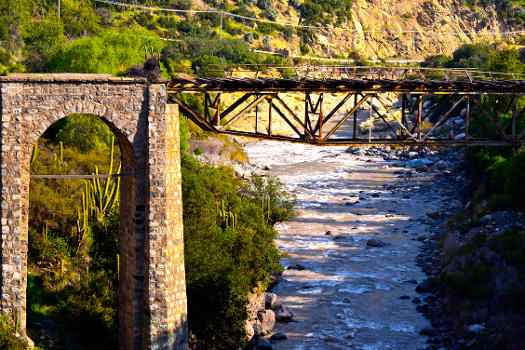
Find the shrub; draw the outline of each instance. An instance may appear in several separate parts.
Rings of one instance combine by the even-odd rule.
[[[75,40],[68,45],[52,59],[48,66],[51,72],[105,73],[120,74],[126,72],[129,67],[144,62],[144,47],[152,47],[154,51],[161,50],[164,44],[157,35],[141,27],[135,27],[124,29],[110,29],[105,31],[99,35]]]
[[[86,153],[95,150],[102,152],[109,152],[114,135],[107,125],[97,116],[89,115],[72,115],[65,118],[61,128],[54,139],[57,143],[61,141],[65,147],[73,147],[82,153]]]
[[[422,67],[439,68],[444,67],[450,60],[450,58],[445,55],[439,54],[440,55],[436,55],[430,56],[425,58],[424,62],[422,63]]]
[[[0,349],[11,350],[24,350],[29,349],[28,345],[23,341],[15,335],[15,328],[4,316],[0,316]]]
[[[496,190],[509,196],[515,206],[521,209],[525,209],[525,151],[522,150],[514,154],[507,159],[500,159],[494,164],[492,169],[493,171],[491,179],[491,184]]]
[[[201,349],[233,349],[242,345],[244,335],[245,305],[247,292],[261,282],[265,285],[269,280],[270,273],[277,269],[282,269],[278,263],[279,255],[273,241],[276,234],[271,222],[289,217],[291,208],[285,198],[281,197],[283,189],[279,183],[272,181],[257,180],[254,185],[243,185],[242,180],[235,178],[231,169],[221,167],[215,168],[201,164],[190,156],[183,154],[182,158],[183,184],[185,257],[188,294],[188,309],[192,316],[189,320],[190,331],[195,335],[194,345]],[[263,204],[258,195],[271,198]],[[235,220],[224,220],[224,213]],[[268,216],[268,201],[270,212]]]
[[[191,66],[193,70],[197,76],[206,77],[225,77],[223,70],[224,68],[223,64],[227,61],[218,57],[205,55],[193,61]]]

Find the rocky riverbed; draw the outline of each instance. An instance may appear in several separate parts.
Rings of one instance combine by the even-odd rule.
[[[281,261],[285,268],[281,281],[271,291],[277,295],[278,303],[289,307],[294,314],[289,322],[277,322],[274,329],[261,338],[260,349],[397,349],[426,349],[431,323],[416,309],[427,296],[424,289],[415,287],[426,279],[425,274],[417,263],[418,252],[435,223],[425,214],[452,210],[461,205],[456,196],[456,188],[434,179],[444,176],[461,188],[464,179],[456,171],[457,154],[451,153],[446,156],[427,149],[413,150],[393,150],[388,147],[358,148],[320,147],[264,141],[246,144],[244,148],[259,171],[279,177],[297,197],[297,216],[295,220],[278,225],[278,248],[287,255]],[[261,343],[277,333],[277,338],[287,338]]]

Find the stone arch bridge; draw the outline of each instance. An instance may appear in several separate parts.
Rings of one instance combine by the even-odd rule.
[[[183,242],[181,182],[177,105],[166,104],[166,89],[164,84],[149,84],[144,78],[123,78],[100,75],[14,75],[0,78],[1,132],[1,243],[1,313],[10,315],[18,323],[20,332],[24,334],[26,325],[26,303],[30,159],[33,146],[48,127],[59,119],[74,113],[96,115],[107,123],[119,141],[122,157],[122,173],[134,173],[135,176],[121,178],[120,261],[119,323],[119,348],[124,349],[187,349],[187,321]]]
[[[119,330],[119,348],[124,349],[187,349],[187,307],[185,282],[178,114],[179,104],[183,113],[204,129],[210,132],[287,141],[339,145],[396,144],[464,145],[473,144],[518,145],[525,143],[524,117],[525,109],[517,103],[518,97],[525,94],[525,77],[502,79],[472,79],[472,73],[467,74],[469,80],[450,80],[451,71],[441,80],[425,80],[421,73],[414,79],[406,78],[404,71],[382,76],[369,71],[361,75],[350,75],[345,67],[346,77],[341,75],[336,79],[315,79],[306,76],[299,79],[239,78],[207,79],[178,79],[165,83],[150,83],[144,78],[134,78],[76,74],[54,75],[25,74],[0,77],[1,155],[0,208],[1,224],[1,312],[15,319],[21,333],[25,335],[27,271],[30,159],[34,144],[51,124],[70,114],[93,114],[105,121],[113,131],[119,141],[122,157],[122,172],[135,175],[121,178]],[[466,133],[460,138],[443,135],[434,137],[434,129],[422,130],[423,95],[452,95],[456,100],[436,124],[445,123],[457,106],[465,106]],[[397,138],[372,137],[372,129],[365,138],[356,134],[356,111],[368,105],[371,117],[385,122]],[[402,93],[402,112],[396,128],[390,124],[374,102],[384,92]],[[205,97],[205,115],[200,115],[177,95],[182,92],[204,93]],[[300,117],[278,94],[292,92],[304,95],[304,116]],[[490,136],[484,139],[469,138],[469,117],[475,118],[487,131]],[[323,107],[323,93],[342,93],[342,99],[325,114]],[[294,137],[272,133],[272,121],[278,118],[285,120]],[[500,112],[483,110],[479,102],[479,95],[493,95]],[[334,138],[339,127],[347,120],[351,125],[353,116],[353,131],[343,138]],[[244,131],[236,127],[236,123],[251,116],[254,130]],[[226,107],[221,101],[221,93],[236,93],[241,95]],[[496,116],[510,111],[512,118],[503,126]],[[471,102],[477,103],[487,118],[476,115],[470,107]],[[264,102],[268,104],[266,120],[258,114],[258,107]],[[346,112],[336,113],[347,103],[352,103]],[[416,112],[416,118],[410,121],[407,115]]]

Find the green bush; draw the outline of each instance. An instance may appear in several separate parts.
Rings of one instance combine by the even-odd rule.
[[[144,62],[144,47],[152,47],[154,51],[161,50],[164,44],[156,34],[141,27],[135,27],[123,29],[108,29],[98,35],[74,40],[69,44],[49,62],[49,69],[53,72],[103,73],[121,74],[127,71],[131,66]]]
[[[525,209],[525,151],[521,150],[506,159],[502,157],[494,163],[492,170],[491,184],[495,190],[510,197],[514,205],[522,210]]]
[[[44,70],[44,68],[48,68],[49,61],[62,49],[66,37],[64,31],[64,25],[57,17],[51,16],[47,16],[47,17],[39,21],[32,22],[31,25],[26,26],[26,30],[24,34],[24,40],[26,45],[25,50],[26,53],[24,63],[29,71],[40,72]]]
[[[324,24],[333,24],[335,23],[340,24],[347,21],[351,18],[351,11],[353,0],[319,0],[315,1],[311,0],[306,0],[299,6],[299,10],[303,22],[307,24],[315,24],[319,23]]]
[[[197,76],[206,77],[224,77],[225,75],[223,69],[225,68],[224,64],[227,62],[225,60],[218,57],[213,56],[203,55],[192,62],[191,66],[193,70]]]
[[[28,345],[23,341],[19,338],[15,336],[15,328],[4,316],[0,316],[0,350],[25,350],[29,349]]]
[[[109,152],[111,147],[112,140],[115,136],[106,124],[99,117],[90,115],[71,115],[64,119],[65,122],[54,138],[55,142],[59,142],[62,141],[65,147],[73,147],[83,153],[90,152],[96,150],[99,152]]]
[[[445,66],[450,60],[450,58],[445,55],[439,54],[440,55],[436,55],[430,56],[425,58],[424,62],[420,65],[423,67],[436,68],[440,68]]]
[[[192,316],[189,320],[190,332],[195,335],[195,343],[199,349],[229,349],[236,348],[243,344],[246,296],[249,290],[261,283],[268,283],[271,272],[283,268],[278,264],[279,254],[273,242],[276,233],[271,223],[291,216],[291,204],[283,196],[282,186],[274,180],[266,181],[259,179],[249,185],[234,177],[232,170],[227,168],[215,168],[201,164],[190,156],[184,154],[182,158],[184,216],[185,254],[188,295],[188,309]],[[224,221],[221,213],[226,213],[228,217],[236,219]],[[265,196],[271,200],[263,202],[258,196]],[[268,216],[268,201],[270,210]]]

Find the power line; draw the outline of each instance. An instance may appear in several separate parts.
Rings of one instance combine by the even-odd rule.
[[[384,30],[372,30],[360,31],[353,29],[337,27],[306,25],[281,22],[271,20],[254,18],[220,10],[185,10],[154,7],[150,7],[119,2],[111,0],[94,0],[94,1],[111,5],[155,11],[178,13],[192,13],[196,14],[201,13],[213,13],[232,17],[256,22],[274,24],[282,26],[289,26],[294,28],[315,29],[321,29],[333,31],[341,31],[359,33],[359,32],[366,33],[377,33],[384,32]],[[517,31],[502,31],[504,32],[497,31],[475,32],[476,33],[499,35],[512,35],[525,34],[525,30],[521,30]],[[428,31],[410,30],[401,30],[400,33],[424,34],[428,34]],[[455,35],[458,34],[465,34],[464,32],[454,31],[434,31],[434,33]]]

